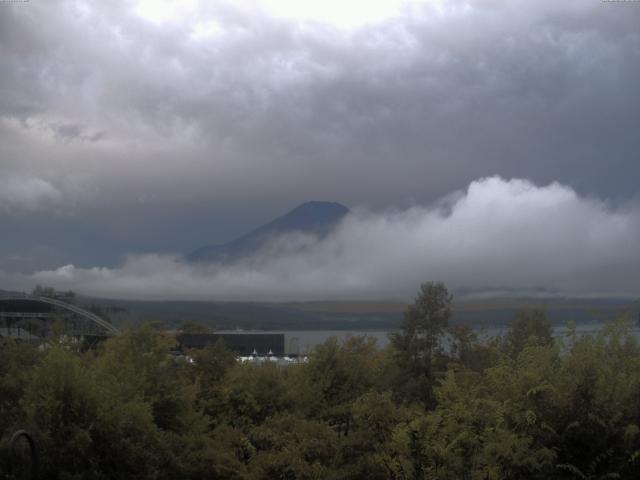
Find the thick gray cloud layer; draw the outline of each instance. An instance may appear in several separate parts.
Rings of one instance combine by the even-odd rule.
[[[4,227],[0,243],[0,269],[11,271],[56,268],[63,264],[116,266],[127,254],[188,251],[200,245],[224,241],[309,199],[325,199],[377,209],[425,204],[487,175],[528,178],[541,185],[556,180],[580,193],[627,205],[637,193],[640,104],[637,85],[640,74],[640,5],[581,0],[396,2],[391,16],[363,16],[368,22],[331,23],[331,16],[286,16],[287,8],[273,9],[273,0],[193,2],[161,18],[141,16],[138,0],[0,2],[0,221]],[[366,2],[353,2],[369,14]]]
[[[581,197],[568,187],[555,183],[540,187],[526,181],[490,177],[471,183],[466,191],[454,193],[431,207],[416,207],[384,214],[356,211],[345,218],[336,232],[321,241],[312,236],[289,235],[278,238],[252,257],[232,265],[197,265],[184,263],[174,257],[154,255],[131,256],[120,268],[78,268],[70,265],[29,275],[0,275],[0,281],[27,289],[36,283],[52,285],[60,289],[72,289],[96,295],[123,298],[237,300],[280,300],[408,298],[423,280],[444,280],[455,291],[476,291],[514,289],[529,293],[540,287],[555,295],[637,295],[640,276],[640,210],[631,206],[614,209],[595,199]]]
[[[0,178],[0,209],[7,211],[32,210],[47,206],[55,203],[60,200],[60,192],[48,182],[39,178],[6,174]]]

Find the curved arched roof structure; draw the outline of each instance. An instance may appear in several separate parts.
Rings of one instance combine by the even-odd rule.
[[[8,301],[23,300],[42,303],[58,307],[77,314],[86,319],[100,326],[110,335],[115,335],[119,333],[118,329],[108,322],[97,315],[84,309],[63,301],[48,297],[37,296],[26,294],[8,294],[6,295],[0,295],[0,301]]]

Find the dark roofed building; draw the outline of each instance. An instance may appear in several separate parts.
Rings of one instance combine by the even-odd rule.
[[[0,297],[0,314],[5,313],[16,312],[34,314],[41,314],[44,318],[50,315],[53,309],[52,305],[42,303],[32,299],[27,298],[21,299],[4,298]]]
[[[226,347],[240,355],[250,355],[255,352],[259,355],[266,355],[270,352],[274,355],[285,355],[285,335],[281,333],[213,333],[211,334],[179,334],[176,338],[183,348],[202,348],[208,345],[214,344],[221,339],[224,343]]]

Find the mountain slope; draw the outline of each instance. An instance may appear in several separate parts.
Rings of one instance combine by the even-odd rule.
[[[297,232],[316,235],[322,237],[329,233],[342,219],[350,211],[346,206],[333,202],[312,201],[300,205],[284,215],[238,238],[224,244],[200,247],[185,257],[190,262],[231,262],[254,252],[263,246],[271,239],[277,236]]]

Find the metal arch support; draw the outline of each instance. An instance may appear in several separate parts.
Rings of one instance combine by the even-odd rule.
[[[16,447],[20,438],[24,438],[29,446],[31,455],[31,479],[38,479],[38,459],[36,445],[32,436],[26,430],[18,430],[13,434],[9,443],[9,471],[13,473],[14,468],[13,462],[16,455]]]
[[[71,304],[53,298],[23,294],[13,294],[9,295],[4,295],[0,296],[0,300],[26,300],[35,301],[59,307],[77,314],[87,319],[92,321],[105,329],[109,333],[113,335],[119,334],[119,330],[110,323],[93,313]]]

